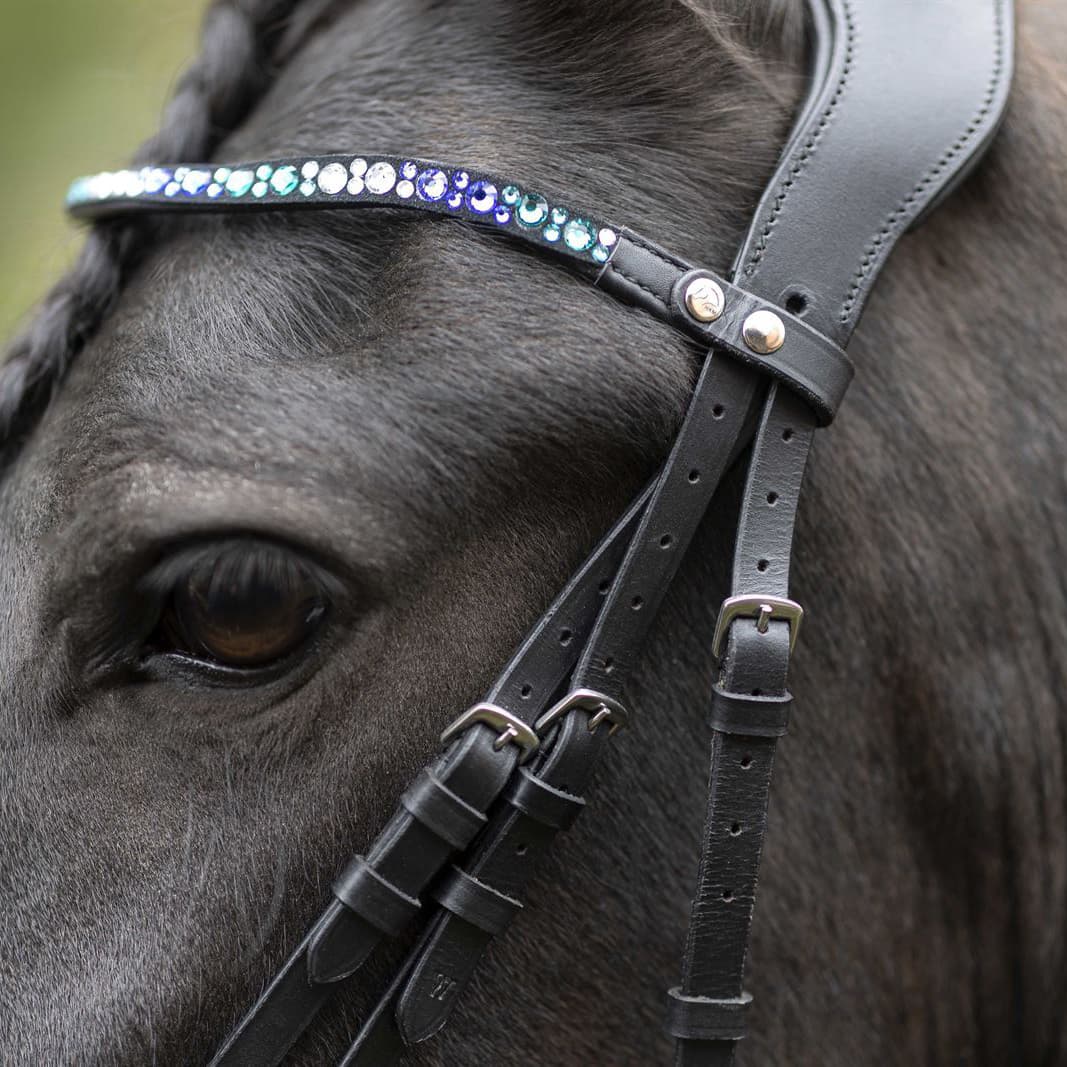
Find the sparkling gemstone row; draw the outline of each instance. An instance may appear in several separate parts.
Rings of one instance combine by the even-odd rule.
[[[499,188],[494,180],[475,177],[463,169],[447,170],[438,165],[409,161],[396,165],[389,160],[357,157],[348,162],[308,160],[292,163],[210,168],[181,166],[172,169],[157,167],[103,173],[77,180],[70,189],[67,202],[73,206],[84,203],[161,196],[172,199],[199,200],[276,200],[317,195],[357,198],[392,195],[403,201],[415,200],[452,212],[463,211],[480,220],[503,226],[513,225],[549,244],[563,244],[572,252],[605,264],[618,237],[614,231],[551,204],[542,196],[510,183]]]

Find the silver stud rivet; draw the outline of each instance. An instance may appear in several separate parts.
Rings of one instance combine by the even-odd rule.
[[[725,298],[721,287],[710,278],[695,278],[688,286],[685,293],[685,305],[694,318],[701,322],[711,322],[719,318],[723,312],[725,303]]]
[[[780,317],[770,310],[762,309],[751,313],[744,322],[742,333],[744,341],[750,349],[759,354],[766,355],[774,352],[781,348],[785,341],[785,326]]]

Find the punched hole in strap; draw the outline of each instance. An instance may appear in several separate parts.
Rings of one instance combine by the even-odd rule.
[[[507,802],[537,822],[556,830],[567,830],[586,806],[584,799],[555,788],[537,777],[525,768],[520,768],[518,774],[514,775],[504,797]]]
[[[464,849],[474,838],[486,823],[486,816],[470,805],[438,779],[430,769],[425,769],[401,797],[401,804],[418,822],[439,838],[456,849]]]
[[[491,935],[499,935],[506,929],[516,914],[523,906],[521,902],[498,891],[468,874],[454,865],[432,892],[434,899],[450,912],[474,926]]]
[[[780,695],[757,695],[729,692],[716,685],[713,689],[712,702],[709,719],[712,729],[722,733],[751,737],[779,737],[787,732],[792,695],[787,692]]]
[[[665,1027],[668,1033],[678,1039],[698,1041],[735,1041],[743,1039],[747,1033],[747,1013],[753,997],[747,993],[742,993],[740,997],[720,999],[683,994],[679,986],[669,990],[667,1017]]]
[[[420,911],[420,903],[416,898],[409,896],[382,876],[361,856],[355,856],[333,885],[333,893],[338,900],[384,934],[394,937],[399,936]]]

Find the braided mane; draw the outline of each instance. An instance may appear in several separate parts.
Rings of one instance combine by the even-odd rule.
[[[158,132],[133,156],[136,164],[166,159],[205,158],[246,116],[268,86],[276,71],[324,10],[325,3],[303,3],[299,0],[215,0],[205,14],[199,56],[180,79]],[[47,295],[30,324],[10,346],[0,372],[0,449],[11,444],[30,429],[64,376],[69,365],[106,318],[137,259],[147,224],[120,220],[94,225],[74,265]]]

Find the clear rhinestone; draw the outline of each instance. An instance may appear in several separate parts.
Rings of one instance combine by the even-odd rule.
[[[345,188],[348,178],[348,173],[343,165],[335,162],[326,165],[319,172],[317,178],[319,188],[324,192],[330,195],[335,195],[339,193]]]
[[[206,191],[209,198],[216,199],[224,192],[223,186],[217,182],[212,182],[208,187]]]
[[[567,220],[569,216],[567,210],[562,208],[557,207],[552,209],[551,216],[552,222],[557,226],[562,226]]]
[[[261,181],[267,181],[271,176],[273,172],[273,167],[268,164],[260,164],[256,170],[256,176]]]
[[[159,168],[149,168],[146,172],[144,177],[145,191],[154,194],[159,192],[172,179],[169,171]]]
[[[163,191],[165,196],[169,197],[173,197],[180,191],[181,187],[179,183],[175,181],[170,181],[165,187]]]
[[[305,179],[310,180],[315,178],[319,171],[319,165],[317,161],[309,160],[302,165],[301,170],[301,176]]]
[[[189,170],[181,181],[182,191],[189,195],[194,195],[200,193],[211,181],[212,176],[210,172],[205,170]]]
[[[224,186],[228,194],[234,197],[240,197],[246,194],[251,188],[254,183],[255,179],[254,173],[250,170],[242,170],[232,171]]]
[[[367,161],[363,158],[357,157],[350,163],[350,173],[355,177],[361,178],[366,174],[368,167]]]
[[[528,193],[519,204],[516,210],[516,219],[523,226],[527,228],[536,228],[542,226],[549,217],[549,207],[545,198],[536,194]]]
[[[270,186],[275,193],[282,196],[290,195],[299,185],[299,178],[295,167],[287,164],[276,169],[270,179]]]
[[[416,163],[408,161],[403,164],[400,172],[403,178],[412,181],[416,178],[417,170]]]
[[[251,191],[253,196],[258,199],[262,198],[267,194],[269,187],[266,181],[258,181],[253,186]]]
[[[300,192],[303,196],[308,197],[312,196],[316,191],[317,187],[314,181],[306,180],[300,184],[299,189]]]
[[[606,248],[612,247],[617,242],[617,235],[611,228],[603,228],[599,230],[598,239],[599,243]]]
[[[394,167],[386,161],[378,161],[368,168],[365,179],[366,188],[371,192],[378,195],[382,195],[389,192],[393,187],[396,181],[396,172]]]
[[[578,252],[588,251],[597,242],[592,227],[585,221],[577,217],[567,222],[563,229],[563,236],[565,244],[573,251]]]
[[[559,240],[561,232],[557,226],[553,224],[546,227],[543,231],[543,236],[546,241],[554,243]]]
[[[518,203],[521,198],[521,192],[516,186],[510,185],[503,188],[501,192],[501,199],[504,204],[510,207],[514,207]]]
[[[347,190],[350,195],[357,196],[363,192],[365,187],[362,178],[354,177],[347,183]]]
[[[415,188],[412,181],[405,179],[398,182],[395,190],[398,197],[405,199],[409,198],[414,195]]]
[[[428,169],[419,174],[416,185],[418,195],[422,200],[433,202],[441,200],[448,191],[448,181],[446,173],[439,169]]]
[[[174,180],[180,184],[188,173],[190,168],[183,166],[178,166],[174,172]]]
[[[492,183],[483,180],[475,182],[469,186],[465,199],[468,208],[475,213],[481,215],[488,214],[496,206],[497,194],[497,189]]]
[[[231,168],[225,167],[220,167],[215,170],[213,177],[216,183],[224,184],[231,174]]]

